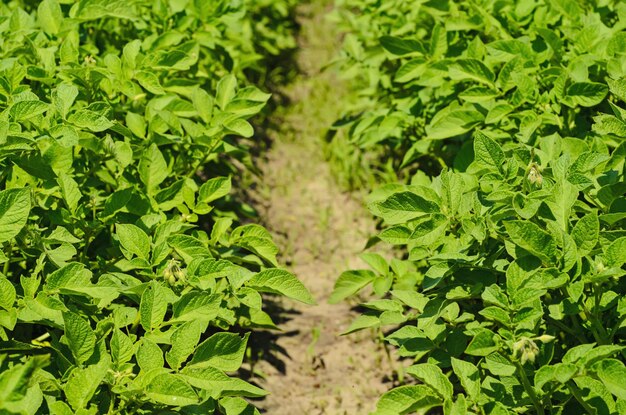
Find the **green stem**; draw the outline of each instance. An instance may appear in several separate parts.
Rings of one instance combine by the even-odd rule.
[[[574,382],[570,380],[566,384],[568,388],[572,394],[575,398],[581,405],[589,415],[596,415],[597,412],[595,408],[592,407],[583,399],[581,390],[578,387]]]
[[[519,372],[523,387],[529,396],[536,410],[538,415],[545,415],[543,406],[537,396],[535,391],[528,378],[522,365],[517,360],[513,360],[518,372]]]

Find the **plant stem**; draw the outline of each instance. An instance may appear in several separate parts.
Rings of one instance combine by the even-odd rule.
[[[536,410],[538,415],[545,415],[543,406],[539,400],[534,389],[529,380],[522,365],[517,360],[513,360],[518,372],[519,372],[523,387],[531,399]]]

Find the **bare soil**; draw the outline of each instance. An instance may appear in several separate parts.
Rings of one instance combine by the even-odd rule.
[[[268,414],[277,415],[300,414],[313,415],[366,414],[374,410],[377,398],[392,385],[384,375],[391,372],[385,350],[374,339],[375,333],[367,331],[347,336],[339,336],[358,314],[348,304],[328,305],[327,300],[340,273],[351,268],[364,268],[357,258],[368,238],[375,230],[373,220],[363,204],[361,195],[346,193],[337,185],[324,158],[322,141],[326,130],[341,111],[343,88],[332,72],[321,69],[335,53],[337,40],[333,26],[325,17],[330,8],[314,2],[299,7],[299,19],[302,26],[298,57],[301,74],[283,92],[291,103],[275,120],[279,127],[269,133],[273,144],[262,165],[263,177],[259,193],[261,215],[266,225],[274,234],[283,254],[282,260],[300,279],[318,301],[317,306],[308,306],[286,300],[279,300],[277,317],[283,332],[257,337],[253,342],[266,342],[265,357],[252,369],[258,376],[252,378],[271,394],[264,401],[255,403]]]

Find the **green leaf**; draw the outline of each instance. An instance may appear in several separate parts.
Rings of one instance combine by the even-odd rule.
[[[163,352],[159,345],[147,337],[143,337],[135,355],[137,363],[143,372],[144,371],[157,370],[162,368],[164,364]]]
[[[24,121],[34,117],[42,114],[48,110],[49,105],[41,101],[37,100],[26,100],[16,102],[11,108],[9,112],[15,121]]]
[[[465,391],[473,402],[478,402],[481,391],[481,380],[478,368],[470,362],[452,357],[451,358],[452,367],[455,374],[458,378]]]
[[[501,347],[498,344],[495,339],[496,335],[490,330],[485,329],[481,329],[473,338],[467,347],[464,353],[474,356],[487,356],[496,351]]]
[[[215,334],[198,346],[191,361],[187,367],[194,367],[198,368],[210,366],[224,371],[231,372],[238,370],[241,366],[246,349],[249,333],[242,338],[237,334],[224,332]]]
[[[90,110],[83,109],[75,112],[68,117],[68,122],[80,128],[87,129],[94,132],[102,132],[114,126],[114,123],[109,120],[105,116]]]
[[[74,368],[70,374],[67,382],[64,387],[64,392],[68,402],[77,413],[81,413],[79,410],[87,407],[92,398],[95,394],[99,386],[103,381],[110,368],[110,360],[108,357],[100,360],[97,364],[89,366],[85,368]]]
[[[220,306],[222,299],[220,295],[207,292],[202,292],[194,291],[183,295],[173,306],[173,320],[177,322],[186,321],[197,321],[210,322],[216,318],[219,312]]]
[[[597,213],[589,213],[580,219],[572,229],[571,235],[577,245],[579,256],[586,256],[597,244],[599,236],[600,225]]]
[[[146,386],[146,395],[152,400],[166,405],[178,407],[197,404],[200,400],[193,388],[180,376],[167,373],[156,375]]]
[[[168,306],[165,290],[158,281],[152,281],[146,288],[142,294],[139,309],[141,325],[147,332],[159,327],[162,323]]]
[[[62,83],[57,86],[56,90],[52,93],[53,98],[53,102],[57,110],[64,120],[67,116],[79,93],[78,89],[75,85],[64,83]]]
[[[210,203],[213,201],[223,197],[227,195],[231,192],[232,185],[230,177],[217,177],[211,179],[207,181],[201,186],[199,190],[198,203]]]
[[[380,42],[384,49],[393,54],[400,56],[412,53],[424,53],[424,47],[418,41],[410,39],[402,39],[397,37],[389,36],[383,36],[380,38]]]
[[[475,109],[460,107],[453,108],[447,107],[437,113],[426,128],[427,138],[433,140],[439,140],[456,136],[467,133],[479,124],[484,121],[484,115]]]
[[[556,241],[554,237],[542,229],[537,225],[531,222],[525,221],[506,221],[504,224],[508,235],[515,244],[521,247],[544,261],[548,263],[554,263],[556,260]]]
[[[16,292],[15,288],[11,282],[6,278],[0,275],[0,307],[6,310],[10,310],[13,306],[16,298]]]
[[[432,388],[443,400],[452,399],[453,389],[452,383],[449,380],[444,374],[440,367],[434,364],[426,363],[414,365],[406,369],[406,372]]]
[[[193,386],[207,391],[212,398],[217,399],[223,396],[233,396],[262,397],[268,394],[267,392],[240,379],[229,377],[218,369],[211,367],[206,367],[198,368],[194,366],[190,366],[184,368],[181,372],[182,377]]]
[[[65,332],[64,334],[68,345],[78,365],[81,364],[88,360],[93,354],[96,342],[96,336],[91,327],[88,321],[76,314],[71,312],[64,312],[63,316]]]
[[[449,68],[449,74],[452,80],[470,80],[485,84],[489,86],[493,85],[495,78],[494,74],[485,64],[478,60],[474,59],[457,59]]]
[[[63,14],[59,3],[55,0],[42,0],[37,9],[37,18],[39,24],[45,32],[52,35],[56,35],[59,31],[63,22]]]
[[[619,399],[626,400],[626,385],[625,381],[626,377],[626,368],[623,362],[615,359],[605,359],[592,366],[596,370],[598,376],[608,390]]]
[[[432,391],[428,386],[422,385],[410,385],[408,386],[401,386],[393,389],[383,395],[377,403],[377,408],[373,415],[403,415],[416,412],[418,410],[423,410],[419,412],[424,412],[428,409],[442,404],[442,402]]]
[[[331,304],[335,304],[355,294],[375,279],[376,275],[372,271],[366,270],[354,270],[352,271],[347,271],[342,273],[335,283],[334,289],[328,301]]]
[[[129,259],[134,255],[147,260],[149,259],[151,243],[150,239],[146,233],[140,228],[131,224],[116,224],[116,234],[123,249],[128,252],[127,258]]]
[[[235,76],[230,74],[221,79],[218,84],[217,87],[215,102],[223,111],[226,107],[232,100],[235,96],[237,84],[237,80]]]
[[[8,241],[17,235],[27,223],[31,207],[30,190],[26,187],[21,189],[11,189],[0,191],[0,243]]]
[[[143,152],[138,169],[141,180],[147,188],[149,193],[154,192],[163,181],[168,177],[169,171],[167,164],[162,154],[157,145],[153,143],[147,150]]]
[[[69,174],[61,173],[58,178],[58,182],[61,189],[62,194],[68,208],[72,214],[75,214],[78,208],[78,205],[82,196],[80,191],[79,186],[74,179]]]
[[[609,267],[620,267],[626,263],[626,237],[622,237],[617,239],[610,244],[606,250],[605,257],[606,265]]]
[[[166,353],[165,357],[170,367],[177,371],[180,367],[194,351],[201,335],[207,330],[208,323],[203,321],[190,321],[183,324],[174,331],[171,338],[172,347]]]
[[[500,145],[485,134],[479,131],[474,134],[474,147],[475,159],[483,165],[493,170],[502,171],[502,166],[505,160],[505,155]]]
[[[429,213],[435,213],[440,211],[438,204],[412,192],[400,192],[392,195],[382,202],[374,202],[373,207],[377,209],[381,217],[389,224],[394,224],[403,223]]]
[[[224,126],[234,134],[247,138],[251,138],[254,134],[254,128],[250,123],[245,120],[241,119],[237,119],[226,122]]]
[[[572,99],[574,103],[584,107],[591,107],[600,104],[604,99],[608,93],[609,88],[606,84],[591,82],[578,82],[572,84],[567,90],[566,95]]]
[[[258,291],[278,294],[283,295],[306,304],[315,304],[315,301],[306,287],[292,274],[287,271],[279,269],[268,269],[258,273],[247,282],[248,286]]]

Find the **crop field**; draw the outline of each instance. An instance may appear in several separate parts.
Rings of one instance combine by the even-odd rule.
[[[626,0],[5,0],[0,3],[0,415],[59,415],[210,414],[233,415],[626,415]]]

